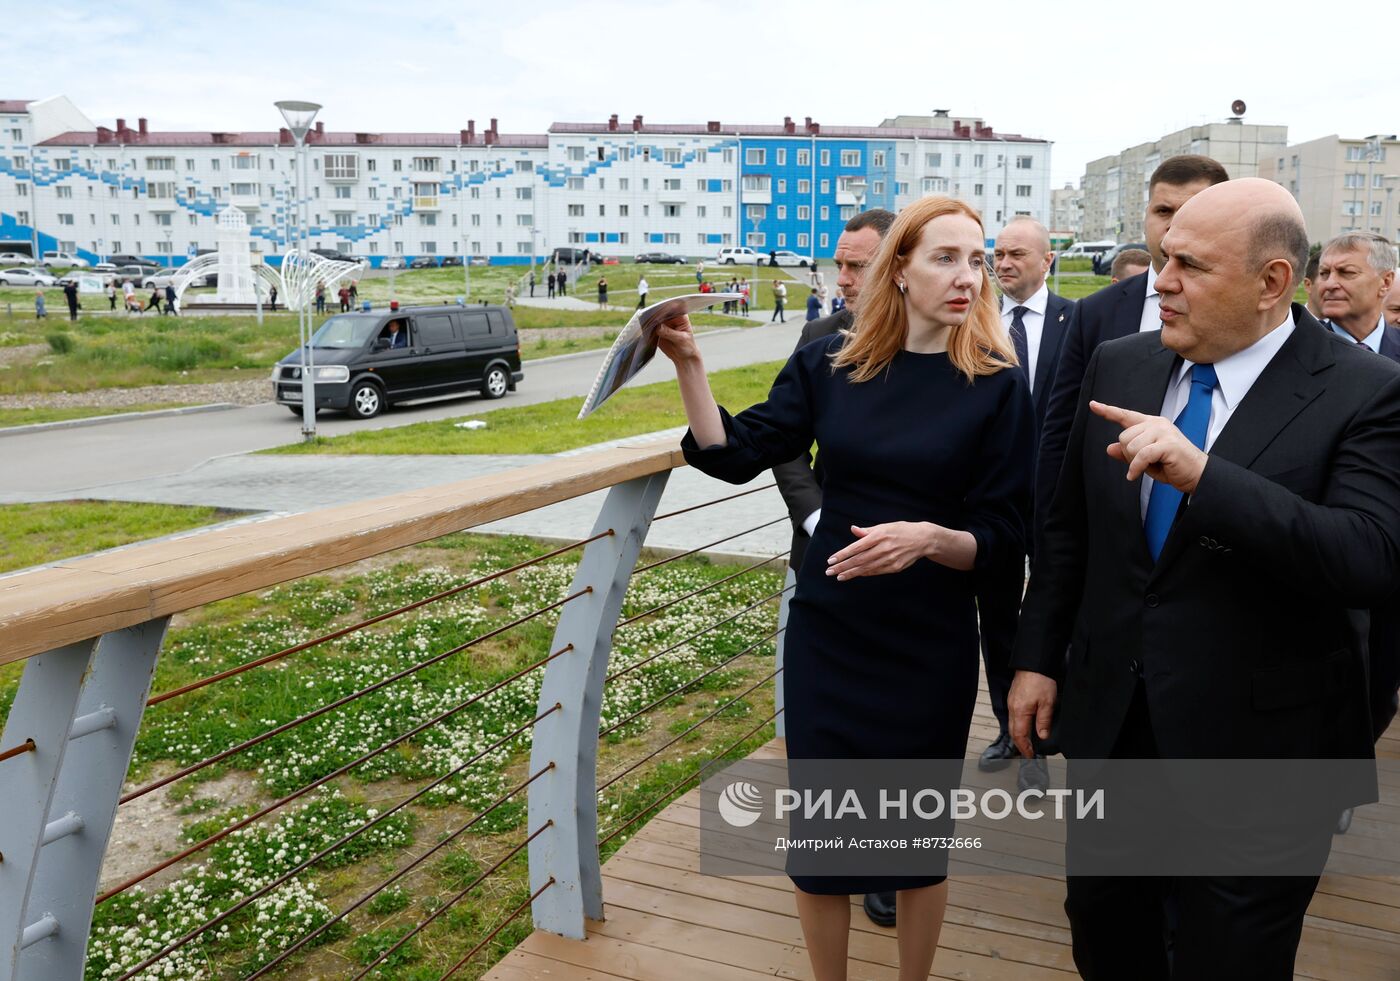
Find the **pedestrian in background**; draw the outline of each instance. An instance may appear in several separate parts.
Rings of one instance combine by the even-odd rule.
[[[638,288],[639,300],[637,306],[638,309],[645,307],[649,288],[649,284],[643,275],[638,282]]]
[[[47,317],[46,308],[46,302],[44,292],[42,288],[37,288],[35,295],[35,303],[36,319],[43,319]]]
[[[556,291],[556,281],[554,272],[550,271],[545,274],[547,289],[547,298],[554,298]]]
[[[534,271],[532,270],[529,275],[529,283],[530,297],[534,298],[534,291],[536,284],[536,277]]]
[[[270,309],[273,313],[276,311],[278,292],[276,286],[272,286],[269,293]]]
[[[179,315],[176,306],[176,292],[172,284],[168,284],[165,289],[165,315]]]
[[[341,312],[348,312],[350,308],[350,299],[348,287],[342,285],[337,294],[340,305]]]
[[[324,282],[318,282],[315,289],[315,308],[317,313],[325,313],[325,286]]]
[[[785,302],[787,293],[785,285],[780,281],[775,281],[773,289],[775,304],[775,310],[769,322],[777,321],[785,323]]]
[[[822,304],[816,288],[812,288],[807,300],[806,311],[806,321],[809,322],[819,319],[822,315]]]
[[[107,297],[109,301],[109,309],[114,312],[116,303],[116,290],[114,282],[109,279],[106,284],[105,291]]]
[[[63,291],[70,315],[70,321],[77,322],[79,306],[77,282],[70,280],[63,285]]]
[[[597,286],[598,304],[600,309],[606,309],[608,302],[608,285],[605,277],[600,276]]]

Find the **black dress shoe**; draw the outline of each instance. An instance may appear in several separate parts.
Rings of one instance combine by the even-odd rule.
[[[881,927],[894,927],[896,923],[896,893],[891,891],[886,893],[869,893],[865,895],[863,907],[866,914],[872,922]]]
[[[1353,816],[1353,808],[1347,808],[1341,812],[1334,829],[1334,834],[1341,835],[1347,833],[1351,824]]]
[[[1016,758],[1020,755],[1012,743],[1008,733],[1003,733],[982,752],[978,762],[978,770],[985,772],[990,772],[1000,770],[1006,767],[1012,759]]]
[[[1021,759],[1017,780],[1018,792],[1024,792],[1030,789],[1035,789],[1043,793],[1049,786],[1048,769],[1043,756],[1032,759]]]

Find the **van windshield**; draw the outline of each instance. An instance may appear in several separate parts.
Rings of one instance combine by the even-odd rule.
[[[314,335],[311,343],[313,347],[324,348],[361,348],[375,332],[378,322],[377,318],[358,316],[335,316],[328,320]]]

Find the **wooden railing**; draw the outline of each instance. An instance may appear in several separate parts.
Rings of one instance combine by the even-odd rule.
[[[536,713],[496,745],[523,734],[531,738],[527,778],[458,831],[457,835],[520,792],[528,794],[528,836],[484,877],[521,851],[528,853],[530,897],[513,915],[531,911],[536,927],[582,939],[585,919],[602,917],[597,800],[600,708],[608,675],[612,641],[630,579],[672,559],[635,568],[651,523],[705,506],[655,514],[672,469],[684,465],[679,449],[654,445],[601,451],[394,496],[119,549],[0,579],[0,664],[24,661],[24,673],[0,741],[0,981],[78,981],[83,975],[94,906],[195,854],[534,671],[544,669]],[[548,656],[325,776],[98,895],[103,861],[118,806],[214,765],[538,616],[557,611],[559,618]],[[582,553],[572,584],[560,599],[450,651],[442,652],[137,789],[123,789],[145,708],[176,698],[577,548]],[[171,616],[604,489],[609,491],[589,536],[521,564],[181,687],[152,696],[152,680]],[[162,960],[388,815],[381,815],[222,914],[178,936],[124,970],[122,980],[162,976]],[[260,977],[324,931],[328,923],[265,961],[251,977]],[[442,847],[443,841],[334,918],[343,917]],[[487,754],[482,753],[392,808],[401,808]],[[729,576],[782,567],[783,552]],[[774,494],[765,505],[770,525],[786,521]],[[785,604],[789,584],[755,603]],[[782,622],[775,633],[756,639],[753,648],[782,637]],[[643,710],[697,684],[694,678]],[[627,823],[647,818],[650,806]]]

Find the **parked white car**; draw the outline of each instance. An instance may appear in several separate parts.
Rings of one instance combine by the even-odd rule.
[[[0,284],[12,286],[56,286],[56,279],[52,275],[33,268],[8,268],[0,271]]]
[[[397,256],[388,256],[383,259],[379,268],[384,269],[405,269],[407,266],[407,262],[403,257]]]
[[[774,254],[774,258],[778,266],[789,266],[805,268],[812,264],[812,257],[800,255],[790,250],[776,250]]]
[[[723,265],[733,265],[738,263],[755,264],[766,261],[766,255],[760,253],[749,247],[731,247],[720,248],[716,258],[717,263]]]
[[[52,267],[83,268],[88,268],[90,264],[87,260],[67,252],[59,251],[45,251],[42,255],[42,264]]]
[[[0,253],[0,267],[27,266],[33,264],[33,257],[26,254],[10,252]]]

